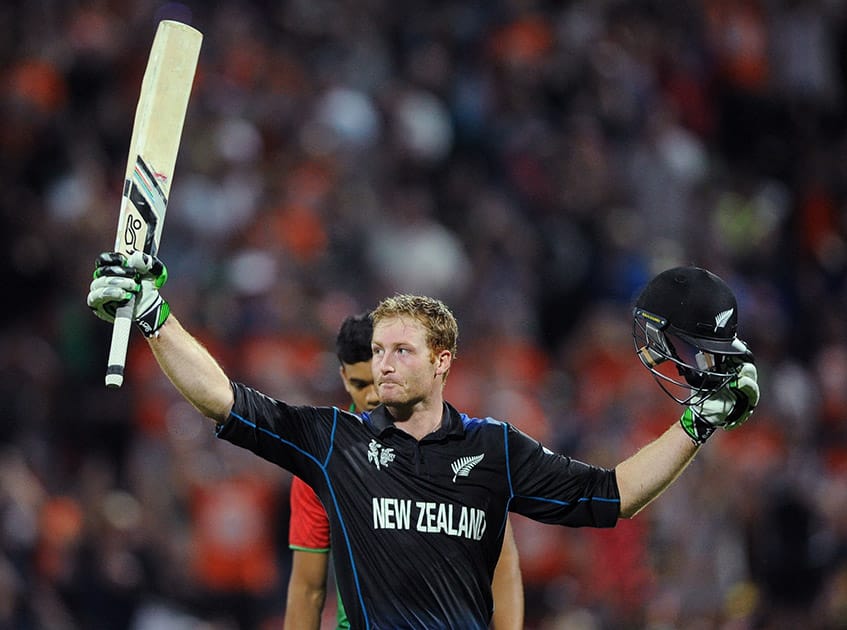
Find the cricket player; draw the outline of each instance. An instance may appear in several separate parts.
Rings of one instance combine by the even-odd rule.
[[[319,630],[325,600],[330,546],[328,517],[318,497],[305,482],[294,476],[290,496],[291,517],[289,531],[289,545],[292,550],[292,570],[289,581],[284,627],[288,630]],[[339,370],[343,385],[351,400],[350,413],[371,412],[379,404],[371,368],[371,338],[373,329],[369,313],[348,316],[341,325],[336,338],[336,352],[340,365]],[[517,549],[510,524],[507,524],[502,550],[494,575],[493,587],[494,609],[492,623],[494,630],[512,629],[522,630],[524,614],[523,588]],[[340,596],[337,611],[337,628],[341,629],[350,627]]]
[[[352,629],[487,629],[493,612],[492,582],[510,511],[542,522],[567,526],[613,527],[619,518],[631,518],[656,498],[682,473],[717,428],[736,428],[750,416],[760,399],[756,369],[746,345],[736,335],[738,316],[734,295],[721,279],[705,270],[691,267],[671,269],[653,280],[640,295],[634,310],[635,329],[645,334],[635,345],[642,361],[657,378],[671,378],[675,387],[690,388],[681,416],[658,437],[611,469],[554,453],[504,420],[469,417],[444,400],[444,385],[457,353],[458,325],[450,309],[437,298],[400,294],[382,300],[373,311],[372,371],[381,405],[358,416],[337,408],[293,405],[267,396],[228,377],[219,364],[166,307],[160,290],[167,276],[162,261],[136,251],[129,256],[111,252],[99,256],[87,302],[97,315],[109,321],[116,307],[135,294],[134,313],[163,372],[190,403],[213,423],[217,436],[249,450],[302,478],[314,489],[327,511],[337,584]],[[678,379],[660,371],[665,364],[675,366]]]

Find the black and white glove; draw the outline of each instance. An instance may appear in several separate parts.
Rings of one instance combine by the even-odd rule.
[[[99,255],[95,264],[94,276],[87,299],[87,304],[98,317],[108,322],[114,322],[117,308],[125,304],[134,297],[133,319],[146,337],[154,336],[170,314],[169,304],[160,295],[159,290],[167,280],[167,268],[157,257],[135,250],[128,256],[118,252],[106,252]]]
[[[727,385],[716,392],[701,399],[695,398],[685,410],[680,419],[681,426],[695,443],[699,445],[704,443],[719,426],[727,430],[737,428],[748,419],[758,405],[760,394],[757,378],[757,370],[753,362],[743,362]]]

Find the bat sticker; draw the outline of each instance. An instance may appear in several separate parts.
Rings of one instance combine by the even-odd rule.
[[[131,180],[126,180],[124,187],[124,195],[141,216],[147,227],[145,241],[142,248],[137,247],[138,230],[142,228],[142,224],[131,214],[127,214],[127,222],[124,228],[124,242],[130,249],[137,249],[156,255],[156,230],[159,223],[159,217],[164,217],[167,206],[167,198],[159,185],[153,172],[139,155],[137,157]]]

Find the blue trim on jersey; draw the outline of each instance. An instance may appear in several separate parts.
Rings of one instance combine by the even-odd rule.
[[[357,570],[346,526],[340,510],[334,489],[327,471],[327,466],[333,450],[335,434],[338,421],[338,409],[333,407],[333,421],[330,439],[330,447],[325,462],[321,463],[315,456],[277,434],[265,428],[259,427],[253,422],[232,411],[229,413],[239,421],[279,441],[295,450],[314,462],[320,469],[326,481],[338,518],[341,529],[348,551],[353,577],[366,627],[370,626],[368,613],[364,602]]]
[[[505,531],[506,524],[508,521],[510,505],[514,496],[514,491],[512,485],[510,462],[510,454],[508,446],[508,426],[503,422],[504,451],[507,482],[509,490],[509,497],[506,504],[506,509],[501,534]]]
[[[510,456],[510,452],[508,442],[508,427],[506,423],[502,423],[504,436],[504,450],[506,462],[506,471],[510,496],[508,503],[515,497],[511,479]],[[566,506],[572,503],[563,501],[541,497],[519,495],[519,498],[557,504]],[[620,503],[620,499],[613,499],[602,497],[583,497],[577,500],[578,503],[593,501],[615,503]]]
[[[565,506],[573,505],[571,502],[541,497],[521,495],[517,495],[523,499],[552,503]],[[614,503],[620,503],[620,499],[614,499],[602,497],[582,497],[577,499],[576,503],[582,503],[592,501]]]
[[[500,528],[500,535],[504,534],[509,514],[509,506],[515,495],[512,484],[508,443],[508,424],[490,417],[482,418],[473,418],[464,413],[460,413],[460,419],[465,430],[471,425],[482,424],[494,424],[501,425],[503,429],[505,462],[507,480],[509,491],[509,497],[507,501],[506,508],[503,521]]]
[[[503,424],[504,449],[506,468],[506,472],[509,491],[509,503],[515,497],[512,483],[510,461],[510,453],[508,441],[508,427],[504,422]]]
[[[289,446],[307,457],[315,463],[322,469],[324,468],[323,464],[313,455],[291,442],[283,438],[279,435],[265,428],[260,427],[253,422],[241,416],[233,411],[229,413],[238,420],[255,430],[257,430]]]
[[[334,448],[334,442],[337,424],[338,416],[338,411],[339,411],[337,407],[333,407],[333,422],[330,437],[330,442],[328,451],[327,455],[322,466],[325,467],[327,466],[333,452]]]

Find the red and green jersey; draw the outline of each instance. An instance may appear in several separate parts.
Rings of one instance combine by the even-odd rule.
[[[330,549],[329,522],[327,515],[320,500],[311,488],[298,477],[293,477],[290,492],[290,507],[289,548],[295,551],[317,553],[328,553]],[[337,594],[338,603],[337,612],[337,630],[345,630],[350,628],[340,595]]]

